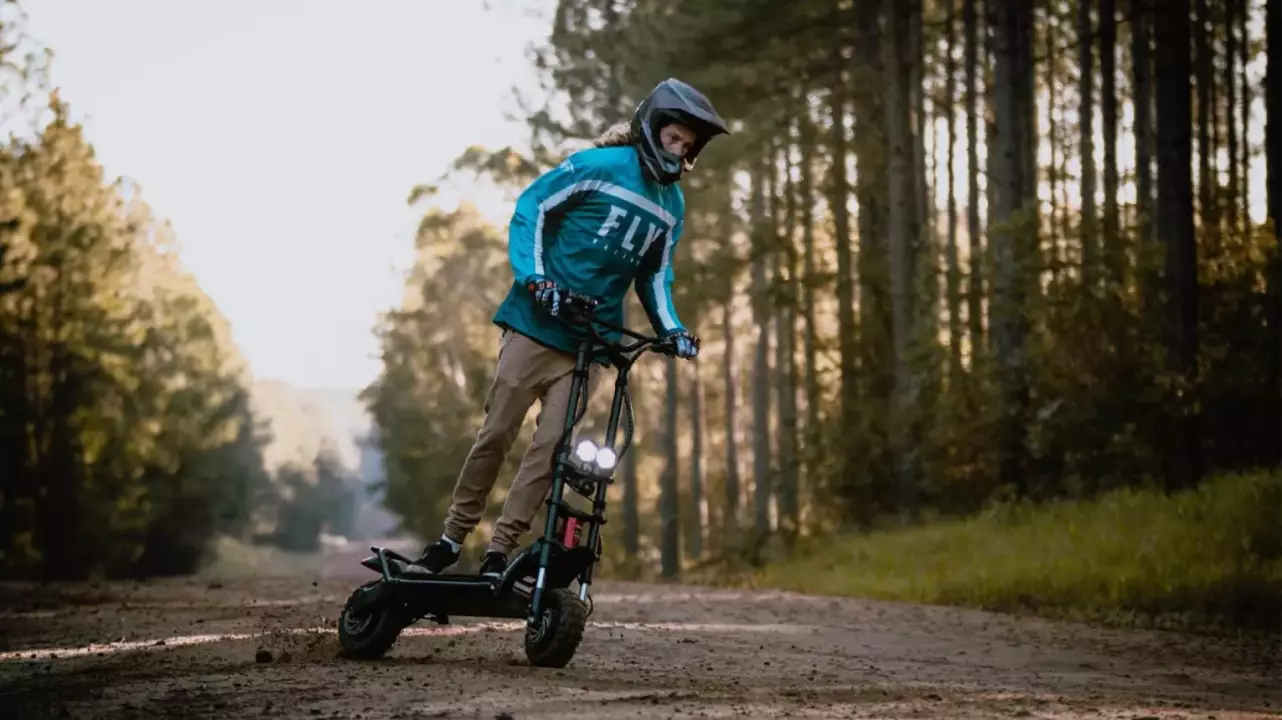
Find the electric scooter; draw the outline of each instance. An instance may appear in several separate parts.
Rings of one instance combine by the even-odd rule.
[[[445,626],[453,616],[526,619],[524,646],[528,660],[537,667],[564,667],[570,662],[580,644],[592,606],[589,591],[594,567],[602,553],[601,527],[605,524],[606,493],[618,461],[630,447],[635,425],[627,379],[631,367],[646,350],[675,355],[675,344],[670,340],[644,335],[594,317],[596,299],[572,292],[561,303],[559,318],[585,327],[588,332],[578,348],[563,431],[554,454],[553,478],[543,535],[521,550],[497,579],[467,573],[409,574],[400,571],[413,561],[387,548],[371,546],[372,555],[360,563],[380,576],[353,591],[337,621],[341,653],[348,658],[376,659],[388,652],[404,628],[422,618]],[[571,451],[571,441],[586,409],[588,370],[600,351],[606,355],[618,372],[604,445],[582,438]],[[567,486],[592,502],[591,512],[579,511],[564,500]],[[603,338],[601,327],[635,339],[631,344]],[[622,447],[614,449],[622,415],[627,419]],[[577,592],[569,588],[577,580]]]

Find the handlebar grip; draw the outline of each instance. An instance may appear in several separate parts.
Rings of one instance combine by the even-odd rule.
[[[600,304],[599,300],[589,295],[573,291],[566,291],[565,302],[569,305],[588,310],[593,310]]]

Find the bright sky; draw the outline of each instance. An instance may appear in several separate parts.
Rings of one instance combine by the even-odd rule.
[[[413,230],[420,212],[404,204],[412,185],[436,179],[467,145],[522,145],[527,133],[519,123],[504,118],[515,109],[511,88],[537,89],[524,49],[547,35],[547,0],[382,0],[368,4],[320,0],[271,2],[167,0],[28,0],[29,32],[53,52],[52,81],[83,125],[110,177],[124,175],[141,184],[143,197],[158,215],[173,220],[186,264],[233,325],[235,338],[257,377],[278,377],[297,385],[358,388],[378,376],[377,341],[371,333],[378,314],[401,300],[401,274],[411,261]],[[470,198],[503,223],[511,209],[494,194]]]

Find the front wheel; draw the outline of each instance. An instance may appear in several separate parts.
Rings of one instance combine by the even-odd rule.
[[[381,603],[364,609],[354,609],[353,604],[362,593],[371,592],[383,580],[376,580],[367,583],[355,590],[349,598],[339,618],[338,635],[343,656],[355,659],[371,660],[380,658],[392,647],[404,625],[398,608],[393,603]]]
[[[526,628],[525,647],[527,657],[534,666],[562,668],[566,666],[574,655],[581,640],[586,624],[587,611],[584,603],[567,588],[544,591],[542,613],[533,626]]]

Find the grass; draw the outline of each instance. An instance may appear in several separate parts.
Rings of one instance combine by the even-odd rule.
[[[812,593],[963,606],[1123,624],[1198,629],[1282,631],[1282,476],[1274,472],[1217,476],[1195,490],[1169,495],[1146,489],[1120,490],[1093,500],[1037,505],[1003,505],[976,517],[916,527],[818,540],[793,561],[771,565],[740,579],[753,585]]]

